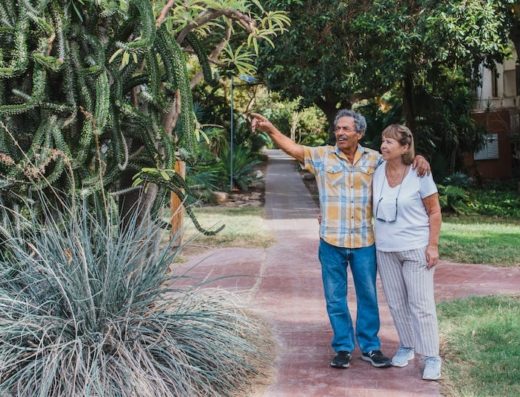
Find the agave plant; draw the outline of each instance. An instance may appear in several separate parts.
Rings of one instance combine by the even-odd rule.
[[[2,251],[0,258],[0,395],[35,396],[183,396],[232,395],[243,389],[266,368],[271,359],[268,348],[272,345],[267,328],[235,303],[233,296],[218,290],[178,286],[185,275],[169,275],[169,267],[177,251],[161,242],[160,229],[151,222],[138,224],[133,218],[121,225],[107,208],[93,215],[86,205],[72,205],[63,210],[45,209],[45,222],[31,210],[22,215],[2,208],[0,228]]]

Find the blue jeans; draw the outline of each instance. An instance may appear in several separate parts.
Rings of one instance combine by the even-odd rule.
[[[319,256],[322,268],[322,275],[327,311],[333,332],[332,347],[335,351],[353,351],[355,346],[354,333],[352,321],[347,304],[347,266],[350,264],[354,282],[357,300],[356,339],[362,352],[380,349],[380,341],[377,335],[380,327],[376,288],[376,263],[375,246],[356,248],[335,247],[320,239]]]

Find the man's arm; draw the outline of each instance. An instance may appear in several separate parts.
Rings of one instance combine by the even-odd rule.
[[[416,155],[412,164],[412,168],[416,170],[417,174],[421,177],[428,175],[431,173],[431,168],[429,162],[421,155]],[[378,152],[379,156],[377,162],[376,168],[380,166],[384,161],[381,154],[379,153]]]
[[[430,165],[428,161],[421,155],[416,155],[414,159],[412,164],[412,168],[416,170],[418,175],[422,177],[426,175],[430,175],[431,171]]]
[[[268,119],[261,115],[256,113],[251,113],[252,120],[251,121],[252,130],[254,131],[257,129],[267,133],[279,148],[295,159],[300,162],[304,162],[304,150],[303,146],[296,143],[288,137],[282,134]]]

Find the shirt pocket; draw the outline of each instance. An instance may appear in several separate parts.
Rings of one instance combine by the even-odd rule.
[[[329,187],[336,188],[343,183],[346,183],[344,170],[343,165],[339,164],[337,165],[333,165],[325,166],[323,175],[324,175],[325,182]]]
[[[355,170],[358,175],[361,185],[361,186],[370,188],[372,185],[373,175],[375,171],[375,167],[371,166],[360,166],[355,169]]]

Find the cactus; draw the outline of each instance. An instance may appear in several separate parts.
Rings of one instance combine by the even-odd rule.
[[[207,83],[215,87],[218,83],[214,78],[211,69],[207,55],[204,49],[195,33],[190,33],[186,36],[186,40],[192,48],[196,55],[199,61],[204,78]]]
[[[124,189],[120,177],[123,171],[138,172],[144,167],[173,168],[177,151],[181,148],[193,150],[195,143],[195,117],[184,52],[166,25],[156,26],[151,0],[129,0],[127,11],[102,0],[88,0],[72,3],[68,0],[5,0],[0,5],[0,199],[7,200],[32,189],[45,192],[47,188],[93,197],[93,203],[102,189],[113,191]],[[180,115],[173,131],[166,131],[162,123],[164,114],[172,108],[173,101],[180,96]],[[159,184],[162,197],[170,190],[179,194],[185,187],[181,178],[172,178],[168,183],[148,177],[145,182]],[[187,42],[196,52],[207,79],[211,81],[211,71],[202,47],[195,36],[189,36]],[[140,148],[145,148],[138,156],[132,153]]]

